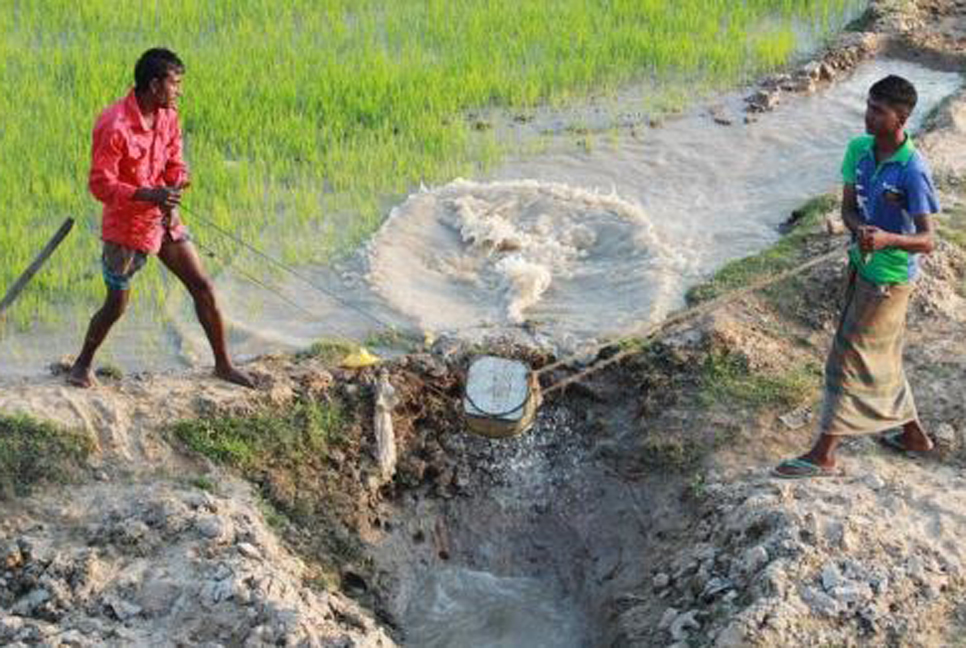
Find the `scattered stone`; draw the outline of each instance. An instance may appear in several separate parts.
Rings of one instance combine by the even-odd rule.
[[[46,589],[42,587],[37,587],[15,602],[10,611],[16,615],[28,617],[33,615],[37,609],[51,599],[51,593]]]
[[[213,515],[200,516],[195,522],[195,527],[200,535],[214,542],[220,542],[225,540],[228,533],[228,524],[223,518]]]
[[[262,556],[258,549],[252,544],[245,542],[240,542],[236,546],[240,554],[248,558],[254,560],[261,560]]]
[[[844,221],[838,215],[829,214],[824,219],[824,226],[826,233],[830,236],[835,236],[843,234],[846,232],[846,227]]]
[[[958,450],[959,440],[958,435],[954,427],[948,423],[942,423],[935,427],[934,435],[934,439],[937,452],[940,456],[949,456]]]
[[[678,616],[679,611],[673,607],[669,607],[664,612],[658,625],[658,629],[668,629]]]
[[[824,567],[821,574],[821,580],[823,588],[826,592],[830,592],[844,583],[842,576],[838,567],[835,563],[829,562]]]
[[[103,598],[103,603],[106,609],[119,621],[124,622],[140,614],[142,610],[139,606],[110,595]]]
[[[712,601],[717,596],[734,588],[734,584],[729,579],[718,577],[712,577],[707,583],[702,592],[701,599],[707,603]]]
[[[788,429],[798,429],[805,426],[812,419],[812,411],[811,407],[807,405],[803,405],[779,417],[779,419]]]
[[[755,93],[745,101],[749,104],[748,109],[754,112],[767,112],[772,110],[780,103],[780,91],[776,90],[768,91],[762,90]]]
[[[767,550],[764,546],[758,545],[747,550],[741,560],[741,570],[747,577],[755,574],[769,562],[769,555]]]
[[[670,626],[670,631],[672,638],[676,641],[684,641],[688,638],[690,630],[695,630],[700,629],[700,623],[696,620],[697,611],[694,610],[678,615],[673,621]]]
[[[669,585],[671,580],[669,575],[663,572],[661,572],[654,576],[653,581],[653,586],[655,590],[661,590],[665,588]]]
[[[863,479],[864,483],[872,490],[880,490],[885,487],[886,483],[880,476],[874,473],[868,473]]]
[[[710,108],[709,113],[715,123],[725,126],[729,126],[733,124],[734,120],[726,111],[724,107],[720,105],[717,105]]]

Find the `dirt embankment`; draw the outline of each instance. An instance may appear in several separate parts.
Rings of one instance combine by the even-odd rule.
[[[846,477],[784,484],[766,477],[769,466],[809,445],[823,359],[839,306],[843,265],[819,267],[681,327],[616,367],[546,402],[533,432],[499,444],[465,435],[459,416],[460,375],[475,350],[446,342],[388,365],[400,399],[394,418],[400,459],[396,476],[385,482],[372,455],[372,372],[340,372],[327,357],[263,358],[251,366],[261,389],[251,393],[196,374],[144,376],[112,380],[86,393],[65,387],[58,376],[2,386],[0,412],[24,412],[85,432],[94,447],[80,480],[0,501],[0,643],[78,646],[115,644],[392,646],[405,640],[404,618],[422,576],[447,564],[552,579],[586,614],[588,643],[595,645],[953,645],[966,618],[962,607],[966,489],[966,349],[965,252],[966,98],[960,95],[937,112],[919,144],[934,165],[947,215],[940,221],[945,243],[930,258],[910,316],[907,367],[924,423],[940,450],[918,460],[885,452],[872,440],[853,440],[842,451]],[[876,3],[866,22],[871,55],[879,47],[945,66],[963,58],[966,3]],[[844,244],[841,234],[827,234],[822,212],[803,219],[790,254],[796,260]],[[542,353],[495,344],[495,350],[543,364]],[[44,471],[32,464],[17,489]]]

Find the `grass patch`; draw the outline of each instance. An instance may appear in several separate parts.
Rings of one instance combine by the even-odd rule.
[[[937,218],[938,231],[941,237],[966,250],[966,206],[958,204],[943,211],[943,215]]]
[[[191,450],[239,470],[248,477],[272,466],[294,467],[324,460],[330,444],[339,442],[344,417],[337,406],[311,401],[301,401],[287,408],[248,417],[229,417],[203,418],[178,422],[170,426],[170,432]]]
[[[822,216],[835,208],[839,199],[830,193],[812,199],[795,212],[799,215],[794,229],[769,248],[757,254],[730,262],[723,267],[708,281],[690,288],[686,294],[686,299],[689,304],[694,304],[717,297],[726,292],[743,287],[757,280],[786,270],[803,261],[802,254],[804,243],[821,223]]]
[[[756,409],[773,406],[787,408],[803,404],[813,395],[822,375],[821,369],[815,362],[792,366],[779,375],[771,375],[751,371],[745,359],[739,355],[714,352],[705,357],[700,378],[701,386],[701,400],[706,404],[747,405]]]
[[[200,475],[191,478],[188,483],[194,487],[207,492],[212,493],[216,491],[215,483],[208,477],[204,475]]]
[[[354,344],[347,341],[337,340],[321,340],[314,343],[307,349],[300,351],[295,354],[296,358],[301,360],[310,359],[316,359],[328,365],[336,363],[341,360],[346,356],[356,351],[358,347]]]
[[[414,353],[420,350],[424,346],[425,340],[413,335],[392,328],[368,334],[363,343],[363,346],[373,349],[382,348],[407,353]]]
[[[181,112],[193,182],[185,203],[195,212],[247,239],[260,242],[287,261],[321,261],[354,247],[381,222],[387,203],[422,183],[440,183],[498,161],[511,144],[495,140],[494,130],[476,131],[470,113],[491,108],[518,112],[542,104],[561,105],[593,94],[613,95],[618,87],[641,80],[654,85],[653,102],[731,86],[787,63],[795,55],[797,34],[811,30],[810,40],[840,27],[860,0],[627,0],[489,1],[265,0],[150,2],[136,0],[8,2],[0,13],[0,75],[15,92],[0,93],[0,156],[6,162],[0,196],[8,215],[0,221],[0,286],[9,285],[68,213],[79,223],[55,259],[35,279],[10,316],[23,328],[39,319],[69,318],[65,305],[78,302],[85,312],[99,301],[103,290],[97,269],[99,207],[86,192],[91,127],[99,111],[129,90],[134,62],[146,47],[162,43],[180,53],[187,67]],[[140,279],[135,301],[157,309],[167,290],[154,263]],[[262,276],[265,265],[220,239],[231,266]],[[185,214],[199,241],[212,232]]]
[[[39,482],[65,483],[81,474],[87,457],[94,448],[93,441],[84,433],[61,428],[51,423],[39,421],[20,415],[11,416],[0,414],[0,500],[18,496],[28,495],[32,486]]]
[[[358,492],[362,487],[353,467],[359,463],[357,443],[350,428],[353,424],[350,406],[303,400],[250,416],[207,418],[182,421],[169,426],[167,433],[194,451],[232,468],[257,487],[259,508],[266,521],[310,561],[326,583],[338,582],[341,566],[359,561],[363,555],[357,533],[350,528],[359,505]]]

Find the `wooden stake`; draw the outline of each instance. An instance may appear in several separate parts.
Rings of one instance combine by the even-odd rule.
[[[32,278],[56,249],[72,229],[74,222],[73,218],[67,218],[55,234],[30,265],[14,283],[7,292],[0,304],[0,318],[2,318],[5,311],[16,299]]]

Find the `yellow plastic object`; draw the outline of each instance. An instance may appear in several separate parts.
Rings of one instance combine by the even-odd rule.
[[[339,366],[343,368],[354,369],[369,367],[378,364],[381,360],[379,357],[372,354],[364,347],[360,347],[358,351],[350,354],[343,358]]]

